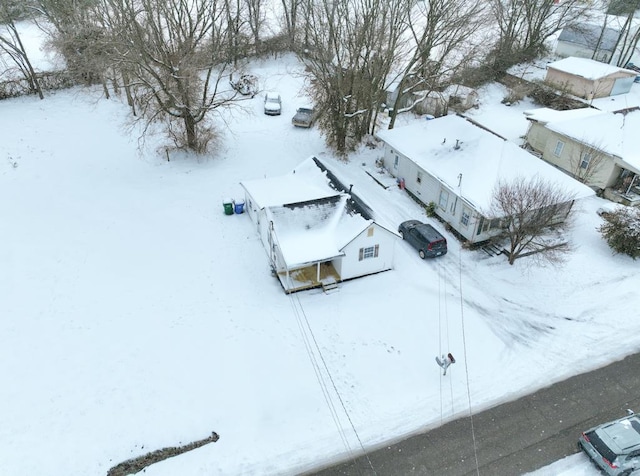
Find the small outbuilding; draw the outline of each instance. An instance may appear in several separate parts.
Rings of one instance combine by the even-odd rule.
[[[554,87],[587,100],[628,93],[631,89],[637,73],[634,71],[589,59],[570,57],[547,64],[545,82]]]
[[[303,162],[290,173],[277,177],[246,181],[240,183],[245,191],[245,207],[255,226],[267,253],[273,273],[277,276],[286,293],[323,286],[327,287],[343,281],[392,269],[395,244],[399,235],[374,222],[370,208],[340,182],[336,177],[319,159],[312,157]]]

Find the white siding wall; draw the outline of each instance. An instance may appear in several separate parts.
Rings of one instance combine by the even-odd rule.
[[[399,238],[393,234],[376,224],[372,224],[369,228],[362,233],[351,242],[342,250],[346,254],[339,260],[334,260],[334,266],[343,280],[349,279],[390,269],[393,267],[393,256],[395,243]],[[360,248],[375,248],[376,244],[378,247],[378,256],[360,260]],[[374,231],[371,234],[367,231],[371,229]]]
[[[591,59],[593,54],[593,49],[567,42],[562,41],[558,41],[556,48],[556,54],[561,57],[577,57]],[[597,57],[592,59],[607,63],[611,56],[610,52],[603,51],[599,51]]]
[[[271,256],[269,236],[269,221],[265,209],[258,209],[255,201],[249,193],[245,191],[245,206],[244,208],[250,217],[256,228],[268,256]]]
[[[405,178],[405,188],[425,204],[433,201],[436,205],[436,214],[448,223],[461,235],[466,239],[474,243],[488,240],[489,238],[498,234],[500,230],[490,230],[477,234],[477,227],[480,217],[474,209],[463,201],[453,190],[449,189],[434,177],[430,175],[411,160],[385,145],[384,165],[396,178]],[[449,194],[445,209],[442,207],[440,197],[443,190]],[[468,220],[463,220],[463,209],[469,214]],[[420,182],[418,182],[418,173],[420,173]],[[396,157],[398,158],[396,167]]]

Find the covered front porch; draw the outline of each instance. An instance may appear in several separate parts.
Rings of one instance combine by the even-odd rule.
[[[286,293],[289,294],[295,292],[334,284],[341,281],[340,275],[335,268],[332,261],[314,263],[310,265],[292,270],[283,270],[276,273],[278,278]]]
[[[633,170],[623,169],[618,179],[613,187],[609,187],[604,190],[604,198],[623,205],[630,206],[640,206],[640,177]]]

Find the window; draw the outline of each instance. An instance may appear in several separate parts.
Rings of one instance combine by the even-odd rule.
[[[362,261],[364,259],[374,258],[378,257],[379,251],[379,245],[375,245],[375,246],[360,248],[359,251],[359,261]]]
[[[394,164],[394,169],[397,169],[398,168],[399,160],[399,156],[397,155],[395,155]]]
[[[564,142],[558,140],[554,151],[554,155],[558,157],[560,157],[562,153],[564,146]]]
[[[480,219],[478,230],[478,235],[480,232],[485,233],[491,230],[495,230],[500,228],[501,224],[501,219],[499,218],[490,219],[482,217]]]
[[[471,210],[466,207],[464,207],[462,211],[461,222],[462,225],[466,227],[469,223],[471,215]]]
[[[444,210],[446,210],[447,204],[448,203],[449,193],[445,190],[441,190],[439,198],[439,206]]]
[[[422,172],[420,171],[417,172],[417,177],[416,179],[417,183],[421,183],[422,181]]]
[[[589,165],[590,162],[592,158],[591,154],[587,153],[583,153],[581,159],[580,164],[580,168],[583,169],[588,169]]]

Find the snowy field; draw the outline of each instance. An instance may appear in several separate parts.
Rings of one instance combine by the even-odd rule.
[[[595,210],[612,204],[594,197],[581,204],[571,237],[576,248],[562,268],[533,266],[526,258],[509,267],[505,259],[463,249],[451,234],[447,256],[423,262],[406,243],[396,243],[394,270],[342,284],[338,293],[305,292],[287,296],[271,275],[266,254],[247,214],[225,216],[221,201],[226,197],[242,198],[239,181],[284,174],[313,154],[319,157],[372,206],[377,222],[392,229],[408,218],[428,220],[420,207],[398,188],[382,189],[364,171],[382,155],[382,149],[363,149],[344,162],[335,160],[316,129],[298,130],[289,123],[297,105],[303,105],[301,69],[292,56],[252,64],[265,89],[279,90],[283,97],[283,116],[265,117],[260,95],[223,119],[229,124],[217,149],[202,159],[173,154],[168,162],[156,138],[137,150],[137,135],[126,130],[127,107],[81,89],[51,93],[42,101],[30,96],[0,102],[0,370],[5,383],[0,389],[4,423],[0,427],[0,472],[14,476],[99,476],[119,462],[163,447],[180,445],[218,433],[220,441],[146,468],[146,475],[292,475],[441,424],[473,410],[478,411],[640,351],[640,321],[629,319],[629,310],[639,306],[637,264],[625,256],[614,256],[595,229],[601,222]],[[499,104],[505,90],[492,85],[481,92],[482,105],[472,116],[515,142],[527,130],[522,111],[535,106],[526,102],[509,107]],[[592,475],[582,455],[575,455],[533,474]],[[433,357],[451,351],[458,360],[443,379]]]

